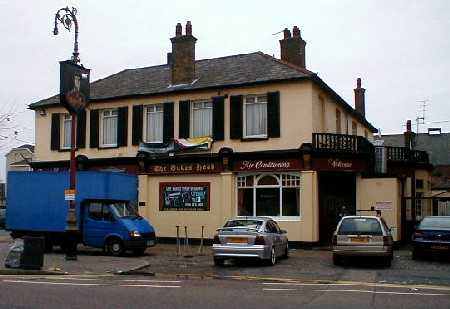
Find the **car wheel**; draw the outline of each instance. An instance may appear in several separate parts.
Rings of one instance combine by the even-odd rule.
[[[342,259],[339,255],[335,254],[333,254],[333,264],[337,266],[343,265],[342,264]]]
[[[220,266],[220,267],[224,266],[224,264],[225,260],[220,258],[214,257],[214,265],[216,266]]]
[[[420,254],[418,250],[419,249],[413,248],[412,251],[412,260],[418,260],[420,258]]]
[[[289,257],[289,247],[287,243],[285,249],[283,256],[282,257],[286,259]]]
[[[121,240],[116,238],[111,238],[113,239],[108,240],[106,247],[108,254],[115,256],[120,256],[122,255],[124,251],[124,247],[122,242]]]
[[[267,263],[269,266],[273,266],[275,265],[277,260],[276,255],[275,249],[273,246],[271,249],[270,257],[267,261]]]

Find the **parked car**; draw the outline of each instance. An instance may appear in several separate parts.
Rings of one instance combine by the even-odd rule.
[[[213,244],[214,264],[221,267],[226,259],[245,258],[258,258],[270,265],[274,265],[279,257],[288,257],[288,240],[286,230],[281,230],[276,222],[270,218],[262,217],[247,217],[243,218],[235,218],[227,221],[223,228],[218,229],[214,239]]]
[[[437,253],[443,253],[450,254],[450,216],[430,216],[424,218],[417,226],[412,237],[412,258],[415,259],[424,256],[426,252],[432,254]]]
[[[333,263],[340,266],[343,258],[353,256],[361,256],[363,257],[374,256],[382,258],[385,265],[389,267],[393,258],[393,239],[389,229],[384,221],[381,217],[373,216],[344,216],[338,224],[333,236]]]
[[[0,208],[0,229],[1,229],[5,228],[5,224],[6,212],[6,208]]]

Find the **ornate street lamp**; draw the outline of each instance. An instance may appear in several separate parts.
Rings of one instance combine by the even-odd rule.
[[[53,31],[54,35],[58,35],[58,22],[62,24],[67,31],[71,31],[72,23],[74,24],[75,32],[74,45],[74,49],[72,59],[74,63],[80,63],[78,48],[78,22],[76,17],[77,11],[73,6],[70,11],[69,7],[59,9],[55,15],[54,25],[54,29]]]
[[[75,30],[74,50],[71,60],[60,62],[60,103],[71,113],[71,137],[70,160],[70,188],[65,191],[65,199],[69,201],[69,206],[66,221],[66,260],[77,260],[77,255],[76,248],[79,235],[76,213],[76,169],[77,162],[75,157],[76,149],[76,136],[77,114],[83,112],[88,103],[89,97],[89,70],[78,64],[80,62],[78,48],[78,22],[76,18],[77,11],[73,6],[71,10],[68,7],[59,9],[55,15],[53,35],[58,35],[58,23],[62,24],[66,30],[70,31],[73,23]]]

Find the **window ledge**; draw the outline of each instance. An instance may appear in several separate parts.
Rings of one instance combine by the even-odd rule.
[[[267,136],[255,136],[253,137],[245,137],[241,138],[242,143],[243,142],[260,141],[268,140],[270,138]]]
[[[70,152],[71,150],[71,148],[61,148],[57,151],[60,152]]]
[[[119,146],[117,145],[102,145],[97,148],[102,149],[108,149],[119,148]]]

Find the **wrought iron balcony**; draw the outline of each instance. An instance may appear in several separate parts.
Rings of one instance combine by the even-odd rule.
[[[406,147],[398,147],[386,146],[387,152],[387,160],[397,162],[407,162],[420,163],[429,164],[429,157],[427,151],[411,150]]]
[[[372,143],[365,138],[361,136],[341,134],[327,133],[313,133],[312,143],[314,151],[318,152],[339,153],[367,154],[373,155],[374,151],[374,147]]]

